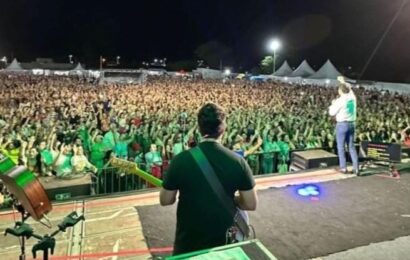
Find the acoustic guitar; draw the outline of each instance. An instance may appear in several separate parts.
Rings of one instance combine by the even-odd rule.
[[[0,153],[0,179],[6,187],[9,193],[13,195],[35,221],[39,221],[48,213],[52,210],[52,206],[42,185],[33,173],[25,167],[16,165],[12,160]]]

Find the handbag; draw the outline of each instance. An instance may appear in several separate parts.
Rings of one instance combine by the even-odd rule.
[[[197,145],[195,148],[190,149],[190,153],[200,168],[205,178],[229,214],[233,219],[233,223],[231,227],[227,229],[226,236],[226,240],[227,244],[230,244],[246,240],[249,238],[250,233],[249,218],[246,212],[236,207],[222,186],[213,168],[210,164],[204,153],[202,151]]]

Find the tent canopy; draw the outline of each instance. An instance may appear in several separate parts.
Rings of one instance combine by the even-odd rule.
[[[309,77],[311,79],[337,79],[338,76],[343,76],[336,68],[329,59],[326,62],[316,73]]]
[[[20,64],[15,57],[12,62],[9,64],[5,70],[10,71],[12,71],[23,70],[23,69]]]
[[[287,61],[285,61],[282,65],[274,74],[274,76],[283,77],[291,75],[293,72],[293,71],[289,65]]]
[[[78,63],[74,69],[71,70],[78,71],[83,71],[84,69],[80,63]]]
[[[296,70],[292,72],[289,76],[292,77],[300,77],[304,78],[309,77],[314,74],[315,74],[315,72],[312,68],[305,59]]]

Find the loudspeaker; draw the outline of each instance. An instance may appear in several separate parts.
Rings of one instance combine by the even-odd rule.
[[[338,159],[337,155],[328,152],[323,150],[310,150],[308,151],[293,152],[291,156],[291,171],[305,170],[309,169],[320,168],[324,168],[338,165]]]
[[[91,194],[92,180],[90,175],[85,175],[80,178],[70,179],[61,179],[54,177],[40,177],[40,181],[43,185],[46,191],[47,195],[50,200],[64,200],[75,197],[88,196]]]

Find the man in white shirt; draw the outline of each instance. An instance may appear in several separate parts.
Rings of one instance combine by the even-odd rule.
[[[339,98],[332,101],[332,104],[329,108],[329,115],[335,117],[337,122],[336,127],[336,135],[337,147],[339,158],[340,171],[347,173],[346,159],[345,152],[345,144],[347,143],[349,148],[349,152],[352,160],[353,166],[353,172],[357,175],[359,175],[359,168],[358,157],[357,152],[354,145],[355,125],[357,110],[356,97],[354,94],[350,84],[345,82],[344,81],[343,77],[337,78],[341,83],[338,90],[339,92]]]

